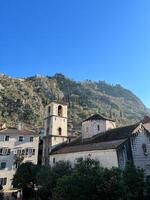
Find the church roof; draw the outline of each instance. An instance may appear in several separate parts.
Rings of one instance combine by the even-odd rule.
[[[134,124],[132,125],[126,126],[113,129],[111,129],[107,131],[96,135],[91,138],[91,141],[94,142],[100,142],[109,141],[116,140],[125,139],[129,137],[132,133],[139,125],[140,124]]]
[[[98,120],[104,120],[115,121],[112,119],[110,119],[103,116],[99,114],[95,114],[91,116],[83,121],[83,122],[87,121]]]
[[[73,145],[67,145],[61,148],[59,148],[56,150],[52,150],[52,154],[62,154],[66,153],[81,152],[85,151],[102,150],[115,149],[119,146],[124,142],[126,141],[124,140],[115,140],[117,141],[112,141],[104,142],[94,143]]]
[[[133,125],[117,128],[109,130],[103,133],[98,134],[89,139],[82,140],[82,137],[80,137],[76,140],[68,144],[64,144],[61,146],[57,146],[57,148],[52,150],[51,154],[57,154],[68,153],[84,151],[100,150],[115,149],[127,140],[129,137],[139,125],[139,123]]]

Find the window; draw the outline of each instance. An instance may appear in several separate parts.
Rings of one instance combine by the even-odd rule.
[[[30,142],[33,142],[33,137],[30,137]]]
[[[60,128],[58,128],[58,134],[61,135],[62,135],[62,129]]]
[[[28,154],[28,148],[26,148],[25,153],[27,156]]]
[[[31,155],[35,155],[35,149],[29,148],[27,149],[26,150],[26,155],[33,156]]]
[[[0,178],[0,184],[1,186],[5,186],[7,182],[7,178]]]
[[[97,125],[97,130],[100,131],[100,125]]]
[[[6,167],[6,162],[1,162],[0,167],[0,169],[5,169]]]
[[[48,110],[48,115],[49,115],[51,111],[51,107],[49,105]]]
[[[24,155],[25,155],[25,150],[23,149],[21,154]]]
[[[148,155],[148,151],[147,146],[146,144],[142,144],[143,152],[146,157]]]
[[[53,159],[53,163],[54,165],[56,161],[54,157]]]
[[[7,149],[7,155],[10,155],[11,152],[10,149]]]
[[[1,147],[0,151],[0,155],[4,154],[3,153],[3,149]]]
[[[47,127],[47,131],[46,129],[47,134],[49,134],[49,127]]]
[[[62,117],[62,106],[59,105],[58,108],[58,116]]]
[[[9,141],[9,136],[5,136],[5,141]]]
[[[19,136],[19,142],[23,142],[23,138],[24,140],[23,136]]]
[[[32,149],[30,147],[28,150],[28,155],[30,155],[31,157],[32,153]]]
[[[17,150],[17,155],[21,155],[21,150],[19,150],[21,149]]]
[[[35,149],[32,149],[32,155],[35,155]]]
[[[6,148],[0,148],[0,155],[6,156],[4,155],[10,155],[11,151],[10,149]]]

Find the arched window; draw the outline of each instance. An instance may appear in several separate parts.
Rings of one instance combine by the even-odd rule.
[[[61,135],[62,135],[62,129],[60,128],[58,128],[58,134]]]
[[[58,107],[58,116],[62,117],[62,106],[60,104]]]

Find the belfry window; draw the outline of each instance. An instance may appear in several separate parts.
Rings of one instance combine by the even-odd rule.
[[[97,125],[97,130],[100,131],[100,125]]]
[[[61,135],[62,135],[62,129],[60,128],[58,128],[58,134]]]
[[[58,108],[58,116],[62,117],[62,106],[59,105]]]
[[[51,111],[51,107],[49,105],[48,110],[48,115],[49,115]]]

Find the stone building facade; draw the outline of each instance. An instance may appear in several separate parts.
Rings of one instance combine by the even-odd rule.
[[[67,141],[68,141],[67,121],[67,104],[58,102],[51,102],[50,104],[46,106],[45,110],[44,123],[45,132],[43,140],[43,164],[48,165],[49,163],[49,154],[53,148],[54,148],[58,145]]]
[[[97,133],[102,133],[106,131],[111,129],[116,128],[116,124],[114,120],[110,119],[109,119],[98,114],[96,114],[83,121],[82,126],[82,137],[83,139],[90,138],[93,136],[99,134]]]
[[[0,185],[2,185],[4,189],[4,190],[8,190],[12,188],[12,180],[17,168],[20,163],[25,162],[31,162],[35,164],[37,164],[38,155],[38,151],[39,137],[37,133],[32,131],[24,130],[19,130],[15,128],[2,128],[0,131]]]
[[[104,117],[98,114],[96,114],[83,121],[82,126],[82,136],[78,137],[78,138],[71,142],[65,141],[67,142],[62,142],[52,147],[50,152],[49,159],[49,163],[52,167],[57,162],[61,161],[61,160],[65,161],[69,161],[73,165],[75,164],[78,158],[85,158],[89,157],[95,159],[99,161],[101,166],[109,168],[114,167],[119,167],[120,169],[124,169],[126,162],[129,161],[133,162],[136,166],[144,169],[146,174],[146,175],[150,175],[150,118],[147,119],[147,121],[142,121],[138,123],[128,126],[116,128],[115,122],[112,120]],[[67,131],[65,135],[67,137]]]

